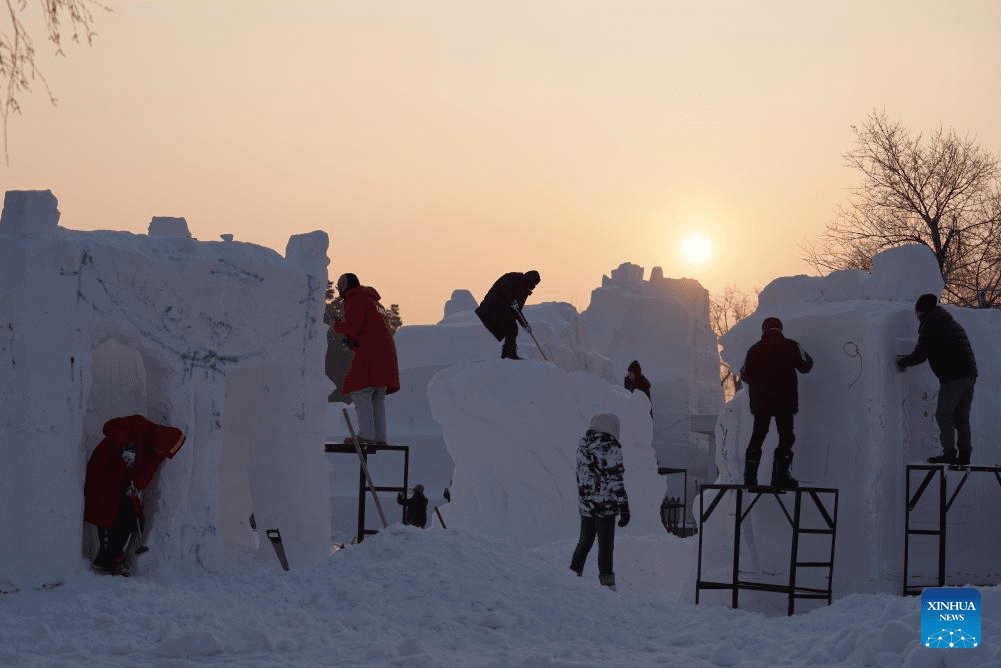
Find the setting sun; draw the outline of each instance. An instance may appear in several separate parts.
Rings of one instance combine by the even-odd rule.
[[[710,256],[712,252],[712,244],[708,237],[701,233],[692,233],[682,242],[681,249],[682,254],[689,263],[694,264],[700,264],[706,261]]]

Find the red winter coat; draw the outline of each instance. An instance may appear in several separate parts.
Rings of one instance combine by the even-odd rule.
[[[385,387],[388,395],[400,390],[397,352],[392,332],[376,306],[380,296],[376,289],[366,286],[358,286],[347,291],[343,296],[344,319],[334,323],[333,328],[335,332],[345,335],[356,343],[354,354],[350,367],[344,378],[341,392],[346,394],[372,387]]]
[[[144,490],[150,483],[165,458],[174,456],[183,444],[186,436],[178,429],[155,424],[138,415],[111,419],[103,427],[104,438],[94,450],[88,463],[85,485],[85,521],[103,528],[111,528],[119,511],[119,507],[131,481],[138,491]],[[122,459],[122,452],[130,442],[136,445],[136,456],[131,470]]]

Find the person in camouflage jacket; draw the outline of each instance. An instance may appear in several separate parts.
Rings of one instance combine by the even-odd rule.
[[[618,527],[625,527],[630,519],[628,500],[624,485],[624,469],[621,445],[618,441],[619,429],[619,419],[614,413],[600,413],[591,418],[589,429],[579,442],[576,461],[578,488],[578,508],[581,519],[580,536],[569,567],[581,577],[587,557],[596,537],[598,541],[599,583],[614,590],[615,585],[613,567],[615,519],[619,515]]]

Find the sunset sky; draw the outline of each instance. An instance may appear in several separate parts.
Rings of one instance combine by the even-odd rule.
[[[9,121],[9,166],[0,165],[2,189],[51,189],[58,198],[65,228],[146,231],[151,216],[184,216],[195,238],[216,241],[224,233],[283,252],[289,235],[319,229],[330,234],[330,277],[349,270],[382,293],[384,304],[397,303],[407,324],[438,322],[452,289],[469,288],[478,299],[504,271],[538,269],[543,279],[531,301],[567,301],[583,311],[602,275],[626,261],[699,281],[714,294],[730,283],[749,291],[781,275],[810,273],[801,246],[817,238],[858,179],[841,158],[854,139],[851,128],[875,109],[917,132],[951,127],[1001,154],[1001,4],[998,0],[716,1],[473,0],[421,1],[104,0],[113,12],[95,11],[93,47],[70,44],[63,59],[38,35],[39,64],[59,104],[51,107],[41,85],[20,100],[25,114]],[[680,254],[683,239],[699,231],[714,245],[708,261],[694,265]]]

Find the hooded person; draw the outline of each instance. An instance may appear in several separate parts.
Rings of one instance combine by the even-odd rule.
[[[110,419],[103,427],[104,438],[97,446],[88,460],[84,490],[85,501],[84,520],[97,527],[100,546],[92,567],[96,572],[129,575],[124,563],[124,551],[132,534],[142,530],[144,519],[140,495],[149,485],[165,459],[174,457],[185,441],[185,435],[178,429],[153,423],[138,415]]]
[[[898,357],[896,364],[899,372],[927,361],[940,383],[936,415],[943,453],[926,460],[933,464],[970,465],[972,449],[972,437],[970,419],[975,384],[978,374],[974,351],[964,328],[938,303],[935,294],[924,294],[915,303],[915,314],[919,321],[917,345],[910,354]]]
[[[779,439],[774,455],[771,484],[775,488],[794,489],[799,484],[788,471],[793,457],[792,449],[795,439],[793,430],[794,416],[798,411],[798,373],[807,373],[813,368],[813,360],[797,341],[784,337],[782,321],[775,317],[768,317],[762,322],[762,338],[748,350],[739,376],[748,387],[750,410],[754,418],[752,432],[745,454],[744,485],[757,486],[757,474],[764,441],[774,416]]]
[[[379,303],[380,295],[375,288],[361,285],[355,273],[345,273],[339,277],[336,286],[343,301],[343,319],[334,322],[332,326],[334,331],[347,337],[354,354],[342,384],[341,392],[350,396],[355,407],[358,420],[358,436],[366,444],[385,444],[387,440],[385,397],[398,391],[400,386],[397,352],[391,326]]]
[[[618,440],[620,423],[618,416],[612,413],[601,413],[593,416],[584,437],[579,440],[576,459],[576,468],[578,487],[578,508],[580,516],[580,536],[569,567],[581,577],[588,555],[597,536],[598,543],[599,583],[614,590],[615,584],[613,565],[615,518],[619,516],[618,527],[625,527],[630,521],[628,499],[624,485],[624,469],[621,445]]]
[[[474,311],[489,332],[499,341],[503,341],[501,359],[521,359],[517,354],[518,323],[528,330],[529,326],[522,313],[523,308],[527,299],[542,280],[538,271],[532,270],[524,273],[509,272],[497,279],[480,304]]]
[[[640,364],[637,360],[633,360],[628,367],[626,376],[624,379],[624,388],[631,392],[639,390],[645,394],[651,401],[651,407],[650,414],[653,415],[652,408],[651,385],[649,381],[643,374]]]
[[[402,524],[425,528],[427,521],[427,514],[428,500],[424,494],[424,486],[419,484],[414,487],[413,495],[407,499],[404,492],[399,492],[397,496],[398,503],[403,507]]]

